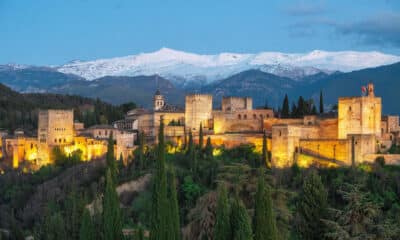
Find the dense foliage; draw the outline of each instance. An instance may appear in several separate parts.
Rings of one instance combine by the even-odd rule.
[[[384,159],[378,159],[374,164],[360,164],[354,167],[319,169],[315,167],[303,169],[295,165],[286,169],[270,169],[260,162],[269,156],[267,151],[258,153],[253,145],[243,145],[229,149],[212,147],[209,137],[202,149],[191,140],[182,148],[166,143],[161,132],[156,146],[145,145],[144,139],[139,141],[141,145],[135,153],[136,160],[125,166],[116,161],[112,154],[114,144],[110,139],[108,158],[96,162],[84,163],[60,156],[54,157],[64,159],[56,165],[45,167],[34,173],[11,171],[0,176],[0,228],[6,230],[15,240],[22,236],[33,235],[39,239],[146,239],[149,235],[151,239],[326,239],[400,239],[400,167],[385,165]],[[116,186],[122,184],[136,187],[129,194],[116,191]],[[121,228],[127,234],[122,237]]]

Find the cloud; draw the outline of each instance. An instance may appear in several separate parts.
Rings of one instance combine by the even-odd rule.
[[[400,47],[400,13],[386,12],[388,13],[383,13],[372,16],[363,20],[347,23],[337,23],[331,24],[335,29],[337,33],[346,36],[352,36],[357,38],[360,42],[371,45],[390,46]]]
[[[314,36],[323,29],[327,29],[340,36],[349,37],[361,44],[368,45],[372,45],[384,47],[400,47],[400,13],[388,12],[384,12],[364,18],[365,19],[342,22],[326,17],[314,17],[300,20],[288,26],[289,35],[296,37],[305,37]]]
[[[286,6],[283,10],[283,12],[291,16],[308,16],[319,15],[325,13],[327,10],[325,5],[321,2],[309,2],[302,1]]]

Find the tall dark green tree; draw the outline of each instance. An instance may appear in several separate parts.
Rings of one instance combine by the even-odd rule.
[[[231,216],[230,216],[232,232],[232,238],[230,239],[237,240],[251,240],[253,239],[253,235],[252,231],[250,218],[244,205],[242,201],[237,194],[236,195],[232,202],[231,209]]]
[[[205,154],[207,159],[211,159],[213,156],[212,157],[213,152],[213,148],[211,143],[211,139],[212,138],[208,137],[206,143],[205,150]]]
[[[270,164],[268,150],[268,145],[266,133],[264,130],[263,137],[262,154],[262,159],[261,164],[262,164],[268,168],[271,167]]]
[[[291,117],[297,117],[298,112],[296,104],[293,102],[292,101],[291,113]]]
[[[111,133],[108,140],[107,150],[106,159],[107,168],[110,169],[111,176],[113,180],[113,183],[116,184],[117,182],[117,176],[118,172],[117,165],[115,160],[114,151],[114,143],[113,134]]]
[[[173,170],[170,170],[168,176],[168,194],[167,198],[170,205],[169,208],[170,211],[169,216],[169,222],[168,220],[169,226],[168,233],[169,235],[168,239],[174,240],[178,240],[181,238],[180,235],[180,227],[179,210],[179,206],[177,196],[175,174]]]
[[[189,154],[194,147],[193,139],[193,135],[191,131],[192,130],[189,130],[188,137],[187,152],[185,153]]]
[[[165,164],[165,150],[164,127],[164,123],[162,119],[161,120],[158,137],[157,156],[157,160],[153,186],[152,193],[151,223],[150,224],[150,240],[167,240],[169,235],[168,232],[170,226],[168,222],[169,220],[170,209],[169,203],[167,199],[168,194],[167,181],[166,169]]]
[[[196,149],[194,145],[193,139],[193,135],[191,131],[189,133],[189,139],[188,148],[186,153],[189,159],[190,163],[190,168],[193,174],[195,175],[197,170],[197,160]]]
[[[307,111],[306,103],[305,102],[303,97],[301,95],[298,100],[297,108],[297,112],[296,117],[303,117]]]
[[[311,114],[316,115],[317,113],[316,107],[314,104],[311,111]]]
[[[199,134],[199,146],[200,152],[203,148],[204,143],[203,130],[202,123],[200,123]]]
[[[285,95],[282,107],[281,113],[281,117],[284,118],[288,118],[290,115],[289,102],[287,94],[285,94]]]
[[[255,199],[254,217],[253,219],[254,239],[257,240],[278,240],[278,234],[277,230],[275,217],[273,213],[271,195],[269,186],[265,184],[265,180],[263,177],[262,171],[260,171],[260,175],[258,181],[256,194]]]
[[[324,113],[324,107],[323,94],[321,89],[320,93],[319,106],[319,112],[320,114]]]
[[[107,169],[106,178],[106,184],[105,191],[103,199],[103,240],[119,240],[123,239],[122,232],[122,217],[120,208],[119,203],[119,198],[117,193],[115,189],[115,185],[111,173],[111,169]]]
[[[312,171],[306,178],[304,181],[302,189],[297,206],[297,212],[299,216],[299,223],[297,227],[299,233],[303,239],[308,239],[313,240],[322,239],[324,235],[324,230],[325,226],[322,221],[327,217],[328,204],[327,199],[327,192],[323,185],[320,177],[316,171]]]
[[[79,235],[82,211],[84,204],[76,186],[75,179],[73,179],[73,182],[71,192],[69,193],[64,205],[66,214],[65,219],[65,226],[68,236],[73,239],[78,239]]]
[[[231,232],[232,232],[230,220],[230,209],[229,205],[228,194],[225,185],[221,184],[219,185],[218,191],[217,208],[216,215],[216,219],[214,231],[214,239],[217,240],[230,240],[231,238]]]
[[[135,235],[135,236],[134,240],[143,240],[145,239],[144,234],[143,228],[141,227],[140,226]]]
[[[138,165],[140,170],[143,170],[145,168],[144,157],[144,146],[145,144],[144,133],[145,132],[141,131],[139,137],[138,155]]]
[[[85,208],[84,212],[83,213],[81,224],[79,238],[81,240],[95,240],[95,230],[91,215],[90,214],[89,210]]]

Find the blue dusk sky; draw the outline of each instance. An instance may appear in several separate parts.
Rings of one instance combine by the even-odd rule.
[[[13,63],[43,65],[59,65],[75,59],[86,60],[105,58],[155,51],[163,47],[203,54],[212,54],[222,52],[252,53],[261,51],[306,52],[316,49],[333,51],[346,50],[369,51],[380,51],[400,56],[400,0],[355,0],[315,1],[297,0],[293,1],[249,0],[183,0],[179,1],[165,0],[0,0],[0,64]]]

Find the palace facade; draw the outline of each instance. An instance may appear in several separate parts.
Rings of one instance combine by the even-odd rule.
[[[264,132],[268,135],[267,143],[268,149],[271,153],[271,165],[277,168],[289,167],[296,163],[304,168],[314,164],[322,166],[345,166],[374,161],[379,156],[384,156],[388,164],[400,164],[400,155],[385,154],[392,145],[400,142],[399,116],[382,116],[382,99],[374,95],[374,84],[368,84],[366,96],[342,97],[338,100],[338,110],[329,114],[309,115],[299,118],[278,118],[272,109],[254,109],[251,97],[223,97],[219,108],[213,108],[213,96],[206,94],[192,94],[186,96],[184,108],[169,105],[159,90],[154,94],[152,110],[140,108],[129,111],[124,119],[115,122],[111,125],[97,125],[85,129],[82,123],[74,123],[73,110],[44,110],[39,112],[37,136],[27,137],[22,130],[16,130],[12,136],[0,131],[0,157],[8,160],[15,169],[22,163],[27,162],[35,166],[42,166],[53,162],[51,151],[58,146],[68,155],[77,150],[81,151],[83,160],[92,160],[103,156],[107,150],[107,139],[112,135],[115,142],[114,152],[117,159],[121,156],[125,161],[131,157],[137,133],[144,132],[148,144],[156,143],[161,119],[165,122],[164,134],[166,140],[177,146],[183,145],[190,131],[197,142],[201,125],[205,138],[210,137],[213,146],[224,146],[228,148],[244,144],[255,144],[255,151],[261,152]]]
[[[38,168],[41,166],[53,163],[54,161],[52,154],[54,148],[60,148],[67,156],[78,150],[81,152],[81,157],[84,162],[104,156],[107,151],[108,138],[112,135],[115,142],[114,149],[115,156],[118,160],[121,156],[125,161],[131,156],[134,149],[134,142],[137,134],[133,131],[121,129],[108,125],[98,125],[85,129],[82,123],[74,122],[73,110],[40,110],[38,114],[38,123],[37,136],[29,137],[25,135],[23,130],[17,129],[12,136],[4,132],[0,134],[1,138],[1,157],[14,168],[18,168],[22,164],[27,164],[32,168]]]
[[[280,118],[275,116],[272,109],[254,109],[251,97],[223,97],[220,109],[214,109],[212,96],[205,94],[194,94],[186,96],[184,109],[169,106],[158,90],[154,97],[154,106],[152,110],[138,109],[128,112],[125,121],[133,122],[138,132],[143,131],[149,141],[156,141],[161,117],[165,120],[165,135],[167,139],[179,145],[184,141],[190,130],[196,139],[201,124],[205,135],[211,139],[213,145],[229,147],[250,143],[256,145],[256,152],[261,150],[263,133],[266,132],[268,137],[268,148],[271,153],[271,162],[274,167],[288,167],[295,163],[305,167],[315,163],[324,166],[354,165],[365,161],[374,161],[376,157],[386,153],[393,143],[397,145],[400,131],[399,122],[399,116],[382,116],[382,103],[381,98],[374,95],[374,84],[368,84],[366,96],[348,97],[341,97],[338,101],[338,111],[330,114],[308,115],[301,118]],[[400,155],[385,155],[386,160],[390,163],[400,163]]]

